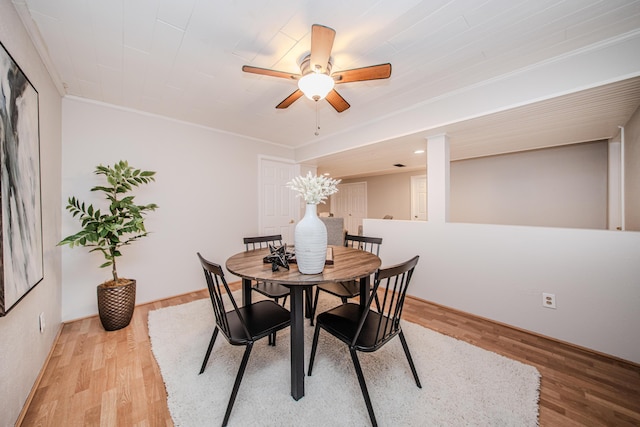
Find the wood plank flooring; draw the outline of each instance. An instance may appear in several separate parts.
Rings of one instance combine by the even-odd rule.
[[[165,388],[159,369],[151,352],[147,324],[147,314],[151,310],[209,297],[205,290],[192,293],[136,307],[134,318],[129,326],[119,331],[104,332],[97,317],[88,318],[65,324],[30,403],[18,424],[22,426],[173,426],[167,406]],[[409,299],[405,307],[405,319],[503,355],[536,366],[542,376],[540,396],[540,426],[640,426],[640,366],[598,354],[419,300]]]

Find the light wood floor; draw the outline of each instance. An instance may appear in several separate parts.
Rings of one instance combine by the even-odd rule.
[[[105,332],[97,318],[88,318],[64,325],[34,396],[19,425],[26,426],[173,426],[167,407],[165,389],[159,369],[151,352],[147,326],[147,315],[150,310],[208,297],[206,290],[136,307],[131,325],[119,331]],[[537,367],[542,376],[540,395],[540,426],[640,426],[640,366],[610,358],[478,318],[411,298],[404,307],[406,319],[489,350]]]

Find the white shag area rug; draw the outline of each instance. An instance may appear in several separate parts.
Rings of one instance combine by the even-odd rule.
[[[507,358],[409,322],[404,321],[403,329],[421,381],[422,389],[416,387],[399,339],[395,338],[375,353],[358,353],[378,423],[382,426],[538,426],[538,407],[540,375],[536,368]],[[305,396],[297,402],[290,396],[290,338],[288,329],[278,333],[276,347],[268,347],[266,338],[255,344],[229,420],[229,426],[368,426],[370,421],[347,346],[321,330],[313,375],[305,378]],[[198,375],[214,326],[212,307],[208,298],[181,305],[151,311],[148,319],[152,350],[161,370],[168,394],[168,406],[176,427],[217,426],[221,424],[244,348],[232,346],[219,334],[205,372]],[[308,368],[313,330],[305,319],[305,372]],[[318,312],[339,304],[339,299],[322,295]]]

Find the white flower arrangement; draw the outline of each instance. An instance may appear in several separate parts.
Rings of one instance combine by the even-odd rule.
[[[296,177],[286,184],[287,187],[298,192],[297,197],[303,197],[307,204],[314,204],[325,203],[325,199],[338,191],[337,185],[342,180],[338,179],[334,179],[324,176],[314,176],[309,172],[305,177],[301,176]]]

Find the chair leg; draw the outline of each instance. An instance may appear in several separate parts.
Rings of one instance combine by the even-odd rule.
[[[312,300],[312,294],[313,288],[311,287],[307,287],[304,289],[305,305],[305,314],[306,318],[311,318],[311,312],[313,303]],[[313,326],[313,319],[311,319],[311,326]]]
[[[377,293],[374,294],[374,299],[376,306],[378,312],[381,312],[381,308],[379,300]]]
[[[361,367],[356,352],[355,348],[349,348],[350,352],[354,365],[360,386],[367,408],[370,418],[373,427],[377,427],[377,423],[370,398]]]
[[[319,297],[319,295],[320,289],[316,287],[315,298],[313,302],[311,314],[310,325],[313,326],[317,308]]]
[[[320,325],[316,324],[315,328],[310,357],[309,366],[307,374],[309,376],[313,375],[312,374],[312,370],[316,353],[319,335],[320,329]]]
[[[399,335],[403,348],[411,369],[418,388],[422,388],[417,372],[410,353],[405,337],[402,330],[399,333]]]
[[[253,343],[251,342],[247,344],[247,345],[237,374],[231,395],[228,404],[223,421],[222,425],[223,427],[227,425],[230,415],[232,409],[237,395],[238,390],[244,374],[248,361],[252,349]]]
[[[278,304],[282,305],[284,307],[285,305],[287,300],[287,296],[285,295],[282,300],[282,303],[280,303],[280,297],[273,297],[275,302]]]
[[[218,332],[219,328],[218,330],[217,324],[213,332],[205,357],[200,370],[199,374],[203,373],[206,367],[209,358],[216,339]]]

